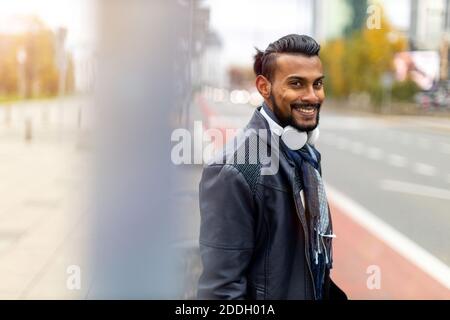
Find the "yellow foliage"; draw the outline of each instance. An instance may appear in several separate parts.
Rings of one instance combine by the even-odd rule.
[[[381,28],[377,29],[370,29],[365,27],[347,38],[336,39],[326,43],[322,46],[321,55],[327,76],[326,85],[329,92],[336,97],[346,97],[353,92],[368,92],[373,96],[379,93],[381,85],[381,78],[384,73],[393,71],[393,60],[395,53],[406,50],[407,48],[407,41],[405,36],[394,30],[381,11]]]
[[[11,97],[19,95],[20,68],[18,58],[19,52],[22,51],[26,53],[26,57],[23,67],[23,80],[25,84],[25,97],[54,96],[58,94],[58,79],[59,75],[55,59],[54,40],[55,35],[52,30],[48,29],[42,21],[35,17],[31,17],[28,22],[30,29],[28,32],[20,34],[0,34],[0,96],[5,97]],[[67,75],[67,83],[71,85],[66,89],[70,92],[73,91],[74,76],[73,63],[69,55]]]

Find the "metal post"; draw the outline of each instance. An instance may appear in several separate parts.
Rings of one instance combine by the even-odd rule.
[[[176,95],[179,77],[174,73],[174,64],[178,62],[180,42],[176,23],[186,13],[179,9],[178,1],[116,0],[98,0],[99,22],[99,54],[98,77],[95,94],[96,112],[94,178],[94,187],[91,204],[92,236],[90,259],[94,277],[88,298],[176,298],[179,294],[178,289],[182,282],[175,252],[172,243],[178,234],[179,223],[170,206],[170,196],[172,175],[170,153],[170,115],[178,101]]]
[[[28,143],[32,141],[33,137],[32,121],[30,117],[27,117],[25,120],[25,141]]]
[[[55,52],[56,60],[58,71],[59,78],[58,85],[59,109],[59,136],[62,140],[64,121],[64,99],[66,82],[67,66],[67,53],[65,47],[67,36],[67,29],[63,28],[58,28],[55,38]]]

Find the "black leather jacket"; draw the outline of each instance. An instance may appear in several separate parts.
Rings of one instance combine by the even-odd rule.
[[[262,165],[260,161],[242,164],[224,163],[229,151],[204,168],[200,185],[200,204],[201,220],[199,244],[203,268],[198,285],[198,299],[315,299],[313,280],[310,265],[308,232],[305,212],[300,196],[301,188],[294,164],[281,151],[279,155],[279,167],[276,174],[268,175],[261,174]],[[246,129],[255,129],[259,143],[271,147],[270,133],[265,137],[259,134],[259,129],[269,131],[269,124],[257,108]],[[346,296],[331,280],[327,271],[324,292],[325,299],[342,299]],[[232,154],[236,152],[240,147],[236,146],[230,149]],[[250,136],[243,139],[248,143]]]

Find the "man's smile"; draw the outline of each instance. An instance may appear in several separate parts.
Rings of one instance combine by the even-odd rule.
[[[318,111],[320,105],[316,104],[293,104],[291,105],[292,111],[293,113],[297,113],[298,114],[304,118],[314,118],[316,115]]]

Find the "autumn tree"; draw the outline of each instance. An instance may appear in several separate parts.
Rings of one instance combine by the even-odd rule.
[[[393,73],[393,61],[395,53],[403,51],[407,48],[407,42],[406,38],[392,27],[386,18],[381,6],[378,5],[378,12],[380,15],[380,27],[368,28],[365,23],[360,29],[353,32],[346,38],[341,38],[330,41],[324,44],[321,51],[321,55],[327,75],[327,90],[333,97],[342,98],[348,97],[350,93],[367,92],[374,103],[381,103],[381,93],[383,89],[381,81],[383,75],[387,73]]]
[[[18,34],[0,34],[0,96],[5,97],[16,97],[20,95],[19,83],[23,80],[25,90],[24,94],[26,98],[47,97],[56,96],[58,93],[58,79],[59,75],[55,59],[55,33],[51,30],[38,18],[34,17],[27,18],[27,32]],[[68,54],[68,64],[66,84],[66,92],[73,92],[74,88],[74,66],[72,57]],[[19,61],[22,54],[22,68]]]

